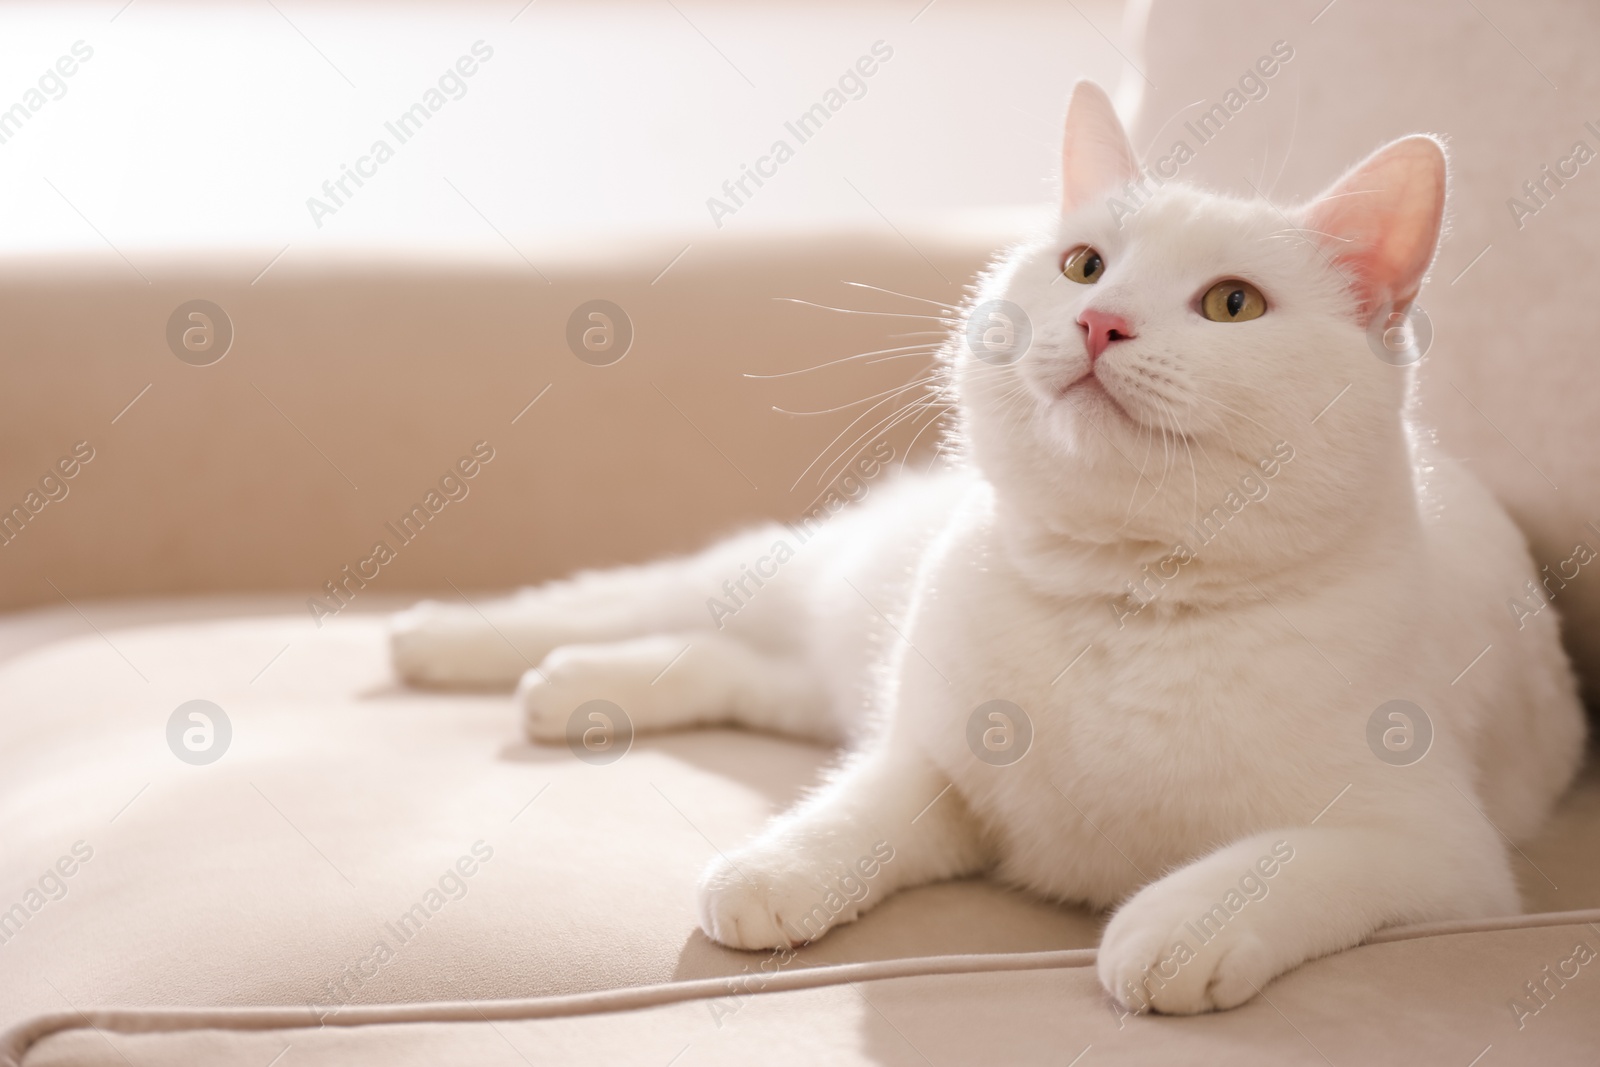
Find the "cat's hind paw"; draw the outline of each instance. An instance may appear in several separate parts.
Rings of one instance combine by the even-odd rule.
[[[527,660],[473,608],[426,600],[391,617],[388,632],[391,663],[397,676],[407,684],[421,686],[455,686],[466,687],[511,685],[527,667]]]
[[[541,669],[527,671],[519,682],[514,698],[514,705],[521,710],[524,733],[530,741],[550,744],[559,743],[566,739],[571,714],[586,697],[586,691],[573,687],[572,680],[552,669],[548,657]]]

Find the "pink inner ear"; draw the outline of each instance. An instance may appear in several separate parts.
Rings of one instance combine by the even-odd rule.
[[[1303,224],[1310,239],[1320,242],[1332,263],[1349,281],[1360,302],[1362,325],[1387,304],[1401,310],[1415,299],[1434,254],[1441,230],[1446,189],[1446,161],[1439,141],[1416,134],[1391,143],[1361,162],[1303,211]]]
[[[1062,214],[1066,215],[1097,196],[1109,193],[1137,175],[1138,165],[1129,140],[1110,100],[1096,83],[1083,79],[1075,85],[1067,113],[1063,145],[1062,182]]]

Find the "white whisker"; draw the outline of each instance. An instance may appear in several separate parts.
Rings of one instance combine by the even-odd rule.
[[[916,415],[936,401],[931,397],[921,397],[909,403],[883,419],[875,426],[859,436],[841,452],[839,456],[820,473],[817,479],[818,485],[829,480],[836,468],[840,469],[864,451],[869,440],[885,436],[903,421]]]
[[[915,351],[892,355],[884,356],[869,360],[864,365],[870,366],[885,362],[916,357],[930,357],[936,354],[936,350],[930,350],[923,352]]]
[[[864,411],[848,424],[823,449],[800,474],[791,488],[792,492],[803,479],[847,433],[875,410],[892,399],[894,395],[916,388],[925,386],[929,379],[922,378],[896,389],[892,394]]]
[[[945,321],[943,316],[905,312],[905,313],[887,312],[840,308],[821,304],[798,298],[776,297],[772,299],[786,302],[790,302],[825,310],[848,314],[887,317],[919,318],[937,322]]]
[[[1262,240],[1285,235],[1315,234],[1329,240],[1345,243],[1352,243],[1354,239],[1331,234],[1311,228],[1301,227],[1288,227],[1268,234]]]
[[[829,408],[812,411],[798,411],[786,409],[774,405],[771,410],[780,413],[793,416],[812,416],[830,414],[845,410],[904,390],[906,386],[902,385],[844,404]],[[931,380],[931,374],[923,380]]]
[[[850,281],[843,281],[847,285],[867,289],[944,308],[952,312],[958,311],[957,305],[950,304],[927,298],[919,297],[904,293],[865,283]]]
[[[785,378],[815,371],[869,357],[882,355],[886,353],[902,353],[913,354],[924,349],[931,355],[938,345],[928,343],[883,349],[861,353],[801,369],[773,374],[743,374],[744,378],[768,380]]]
[[[950,410],[950,405],[945,405],[937,409],[937,413],[919,429],[908,444],[901,463],[902,472],[914,449],[917,441],[927,429],[940,421],[944,414]]]

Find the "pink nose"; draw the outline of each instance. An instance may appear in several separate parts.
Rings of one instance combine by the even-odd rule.
[[[1085,309],[1076,321],[1084,330],[1091,364],[1095,363],[1112,342],[1136,337],[1126,319],[1118,315],[1094,309]]]

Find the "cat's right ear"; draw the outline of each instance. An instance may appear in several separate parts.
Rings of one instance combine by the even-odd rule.
[[[1104,90],[1092,80],[1080,80],[1074,87],[1067,110],[1062,155],[1062,215],[1067,214],[1137,176],[1138,164],[1126,132]]]
[[[1426,135],[1413,135],[1399,139],[1371,154],[1302,211],[1304,233],[1323,246],[1324,255],[1347,281],[1360,302],[1360,322],[1365,326],[1382,307],[1403,311],[1415,299],[1434,256],[1442,230],[1447,186],[1446,156],[1439,140]]]

